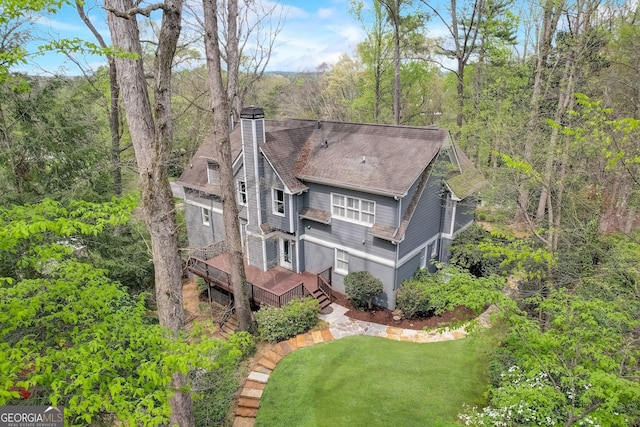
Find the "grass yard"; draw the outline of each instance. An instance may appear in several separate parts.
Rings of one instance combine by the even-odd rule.
[[[333,427],[410,426],[431,427],[460,425],[456,415],[462,411],[462,404],[483,405],[485,401],[483,394],[487,386],[487,350],[495,343],[489,336],[438,343],[417,344],[365,336],[353,336],[295,351],[280,361],[271,376],[264,391],[255,426],[269,427],[280,426],[322,426]]]

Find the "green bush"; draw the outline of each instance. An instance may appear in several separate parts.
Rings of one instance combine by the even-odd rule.
[[[408,280],[403,282],[396,295],[396,307],[402,311],[404,317],[409,319],[414,317],[427,315],[430,310],[431,310],[429,293],[426,284],[417,280]]]
[[[188,378],[194,394],[194,416],[197,426],[215,426],[230,425],[230,420],[233,415],[234,394],[243,380],[244,372],[241,366],[241,362],[255,353],[256,349],[254,339],[248,332],[240,331],[229,335],[226,340],[220,340],[214,352],[208,356],[215,359],[214,369],[207,370],[198,370],[190,372]]]
[[[475,224],[456,236],[450,248],[450,263],[466,269],[472,274],[477,277],[487,277],[493,274],[498,274],[501,272],[500,265],[502,258],[491,257],[486,255],[483,251],[480,244],[482,242],[505,243],[504,239],[494,236],[479,225]]]
[[[317,300],[311,297],[303,299],[293,300],[280,308],[265,306],[260,309],[256,314],[256,318],[258,325],[258,330],[261,338],[271,343],[275,343],[304,332],[312,328],[317,322],[317,318],[319,311],[319,305]]]
[[[366,271],[356,271],[345,275],[344,282],[346,295],[350,298],[355,308],[362,309],[372,309],[372,298],[383,291],[383,285],[381,281],[370,273]]]
[[[197,276],[195,280],[197,289],[201,295],[207,293],[209,289],[209,285],[205,279],[201,277]]]

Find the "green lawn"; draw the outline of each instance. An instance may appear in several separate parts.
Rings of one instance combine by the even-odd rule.
[[[486,402],[482,395],[487,386],[487,350],[493,343],[488,337],[473,339],[468,338],[449,342],[422,344],[399,342],[377,337],[353,336],[295,351],[281,360],[272,374],[264,391],[256,425],[265,427],[284,426],[323,426],[332,427],[411,426],[430,427],[459,425],[457,415],[462,409],[462,404],[482,405]]]

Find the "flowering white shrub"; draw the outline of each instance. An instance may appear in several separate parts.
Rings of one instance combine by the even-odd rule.
[[[523,426],[551,426],[564,425],[566,413],[562,410],[565,402],[572,401],[575,397],[575,390],[566,392],[563,397],[554,386],[545,372],[538,372],[532,376],[527,375],[523,369],[514,365],[501,374],[502,382],[501,386],[492,391],[491,405],[480,409],[476,407],[466,407],[463,413],[459,414],[459,418],[466,426],[491,426],[500,427]],[[578,421],[578,425],[592,426],[596,427],[600,425],[593,417],[588,416]],[[588,390],[588,384],[583,387]]]

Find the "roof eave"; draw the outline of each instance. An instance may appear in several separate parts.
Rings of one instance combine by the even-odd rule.
[[[361,192],[371,194],[379,195],[387,197],[396,198],[402,198],[407,195],[407,191],[401,192],[387,191],[380,189],[378,189],[349,185],[330,180],[325,180],[307,176],[301,175],[296,178],[302,181],[330,186],[332,187],[339,188]]]

